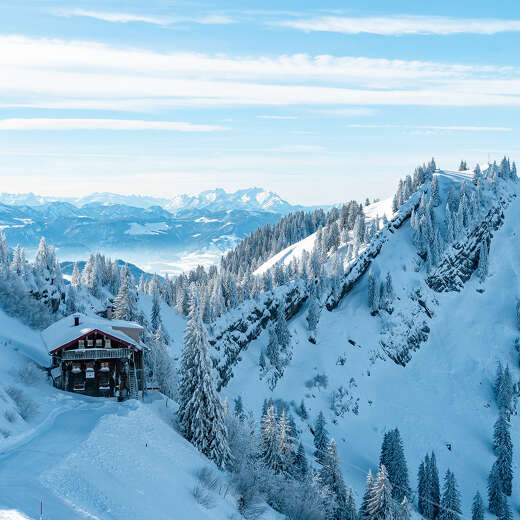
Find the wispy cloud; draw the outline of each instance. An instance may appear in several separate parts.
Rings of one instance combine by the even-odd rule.
[[[520,32],[520,20],[492,19],[469,19],[434,16],[418,16],[400,15],[393,16],[354,17],[338,16],[322,16],[270,22],[268,24],[291,28],[308,32],[333,32],[347,34],[359,34],[364,33],[388,36],[411,35],[450,35],[466,33],[488,35],[504,32]]]
[[[308,109],[321,106],[325,110],[345,110],[344,114],[361,115],[379,105],[474,106],[520,106],[520,69],[513,67],[447,64],[435,62],[378,59],[359,57],[314,56],[297,54],[255,58],[193,53],[162,53],[132,48],[122,48],[96,42],[37,39],[18,36],[2,36],[0,40],[0,92],[1,106],[132,111],[150,111],[179,106],[304,106]]]
[[[408,125],[386,124],[348,124],[350,128],[381,129],[402,129],[426,131],[457,132],[509,132],[513,130],[509,127],[491,126],[463,126],[452,125],[454,126],[446,125]]]
[[[372,108],[362,107],[353,107],[349,108],[322,109],[313,110],[314,113],[337,116],[351,117],[356,116],[371,116],[376,114],[378,111]]]
[[[225,130],[226,127],[215,125],[211,125],[193,124],[185,122],[157,121],[131,120],[116,119],[72,118],[9,118],[11,119],[0,119],[0,130],[15,130],[19,131],[34,130],[139,130],[161,130],[187,132],[209,132],[221,130]]]
[[[284,120],[293,120],[297,119],[297,116],[283,115],[257,115],[256,118],[261,119],[265,119]]]
[[[85,17],[113,23],[128,23],[137,22],[165,26],[183,23],[189,23],[204,24],[206,25],[213,24],[217,25],[234,23],[233,19],[227,16],[211,14],[190,17],[186,16],[159,16],[142,14],[119,12],[88,10],[77,8],[73,9],[56,9],[52,10],[53,15],[65,17]]]

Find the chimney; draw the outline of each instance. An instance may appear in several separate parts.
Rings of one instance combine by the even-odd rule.
[[[74,318],[74,326],[79,326],[80,319],[78,315],[75,315]]]

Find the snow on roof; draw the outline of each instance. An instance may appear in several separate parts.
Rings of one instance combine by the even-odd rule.
[[[77,313],[61,319],[42,331],[41,335],[49,351],[52,351],[73,341],[78,338],[86,335],[95,330],[102,332],[137,348],[142,349],[141,345],[122,331],[115,328],[123,328],[143,330],[142,326],[134,322],[119,320],[110,320],[99,317],[93,317]],[[74,317],[79,317],[79,325],[75,327],[74,322]]]

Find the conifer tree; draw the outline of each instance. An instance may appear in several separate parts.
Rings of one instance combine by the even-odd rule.
[[[314,455],[316,459],[322,466],[325,462],[326,457],[329,443],[329,436],[328,432],[326,428],[326,421],[322,411],[320,411],[315,424],[314,431],[314,442],[315,450]]]
[[[264,465],[273,471],[280,466],[278,443],[278,427],[277,418],[275,413],[274,406],[270,405],[266,410],[262,417],[261,424],[261,457]]]
[[[160,305],[160,301],[159,290],[155,289],[152,295],[152,306],[150,320],[151,330],[154,334],[162,323]]]
[[[441,500],[440,487],[439,476],[437,467],[436,462],[436,457],[434,452],[432,451],[430,458],[429,467],[429,477],[430,483],[429,494],[433,512],[433,518],[437,518],[439,511],[439,505]]]
[[[372,493],[373,481],[371,470],[369,470],[366,478],[365,493],[364,493],[358,516],[359,520],[367,520],[370,518],[369,511],[369,506],[371,494]]]
[[[133,296],[130,292],[128,284],[126,280],[124,280],[121,285],[119,289],[118,293],[114,301],[114,308],[113,315],[115,319],[118,319],[130,321],[136,318],[137,311],[136,313],[135,302]]]
[[[495,461],[490,472],[488,479],[488,508],[491,513],[498,516],[501,512],[503,505],[501,482],[499,470],[497,462]]]
[[[408,479],[408,471],[402,442],[399,431],[397,428],[386,433],[385,434],[381,450],[380,461],[380,466],[384,465],[388,473],[388,477],[392,485],[392,497],[400,503],[404,497],[409,495],[410,491]]]
[[[234,400],[234,415],[241,421],[243,421],[245,417],[244,409],[242,399],[240,395],[238,395]]]
[[[81,276],[79,271],[78,264],[77,262],[74,262],[73,270],[71,280],[71,286],[75,288],[79,287],[81,283]]]
[[[438,182],[438,177],[437,175],[433,177],[431,184],[431,191],[432,205],[437,208],[440,204],[440,196]]]
[[[311,281],[310,285],[309,298],[309,303],[307,315],[306,319],[308,324],[309,334],[308,340],[315,345],[316,342],[316,331],[318,326],[320,315],[320,310],[319,303],[316,292],[316,285],[314,281]]]
[[[354,491],[353,490],[351,486],[349,489],[347,501],[346,510],[345,520],[358,520],[358,517],[356,508]]]
[[[209,354],[209,344],[206,330],[201,318],[198,295],[194,290],[192,297],[188,322],[185,333],[184,346],[181,359],[178,418],[186,438],[205,455],[216,463],[220,468],[230,463],[230,453],[227,437],[227,431],[224,419],[224,410],[215,386],[211,360]]]
[[[500,481],[502,490],[505,495],[511,496],[512,492],[512,481],[513,477],[512,460],[512,448],[505,445],[501,445],[498,449],[497,458],[496,462],[498,467]]]
[[[507,498],[503,493],[502,495],[502,500],[501,511],[498,515],[498,520],[513,520],[513,515],[511,507]]]
[[[484,520],[484,506],[481,494],[477,491],[474,497],[472,505],[472,520]]]
[[[309,469],[304,447],[301,441],[298,446],[294,460],[294,475],[297,480],[303,481],[308,477]]]
[[[420,465],[418,471],[418,485],[417,489],[418,501],[418,510],[419,514],[424,515],[425,513],[425,505],[427,497],[427,477],[424,460]]]
[[[331,520],[345,520],[347,511],[347,494],[345,486],[334,439],[330,439],[324,463],[320,472],[320,480],[323,487],[327,489],[334,502],[331,508]]]
[[[460,520],[461,511],[460,496],[457,486],[454,474],[449,470],[447,470],[444,481],[443,492],[441,500],[441,506],[439,514],[439,520]]]
[[[392,497],[392,486],[388,478],[388,474],[384,465],[381,465],[378,473],[372,487],[370,498],[368,505],[368,518],[371,520],[387,520],[393,517],[395,510],[395,506]]]
[[[399,515],[398,516],[398,520],[411,520],[411,512],[407,497],[405,496],[402,501],[400,507]]]

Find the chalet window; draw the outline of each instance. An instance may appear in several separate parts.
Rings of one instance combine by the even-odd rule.
[[[93,345],[93,340],[89,339],[87,341],[87,345],[88,347],[92,347]]]
[[[72,370],[71,370],[73,374],[76,374],[81,373],[81,363],[77,362],[76,363],[72,363]]]
[[[107,372],[110,370],[110,366],[108,361],[104,361],[100,362],[100,371],[103,372]]]
[[[95,378],[94,367],[94,362],[92,361],[87,361],[86,364],[86,377],[87,379],[91,379]]]
[[[103,340],[101,339],[96,339],[96,347],[101,347],[103,342]]]
[[[79,340],[78,343],[78,347],[80,348],[84,348],[85,344],[85,341],[83,340]]]
[[[76,382],[73,387],[74,391],[84,391],[85,389],[85,383],[83,382]]]
[[[106,339],[105,342],[105,348],[111,348],[111,341],[110,339]]]

